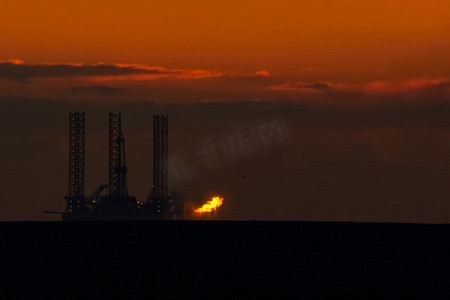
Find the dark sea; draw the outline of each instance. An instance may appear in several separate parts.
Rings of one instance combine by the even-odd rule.
[[[0,299],[249,299],[450,299],[450,225],[380,223],[219,221],[142,221],[138,222],[10,222],[0,223]]]

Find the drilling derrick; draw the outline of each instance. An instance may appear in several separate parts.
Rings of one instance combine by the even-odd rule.
[[[78,213],[87,209],[84,193],[85,154],[85,114],[80,112],[70,112],[69,117],[69,190],[68,194],[65,198],[67,201],[67,206],[64,215],[66,216]]]
[[[168,191],[168,117],[163,115],[162,116],[154,115],[153,118],[153,141],[154,145],[153,156],[153,181],[152,194],[150,198],[153,211],[157,219],[164,219],[168,218],[169,214]]]
[[[109,116],[109,194],[111,197],[122,198],[128,197],[127,180],[126,181],[127,170],[125,156],[125,141],[121,129],[121,114],[114,114],[110,113]]]

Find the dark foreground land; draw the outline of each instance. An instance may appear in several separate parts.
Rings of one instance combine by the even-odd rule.
[[[450,298],[450,225],[427,225],[371,223],[260,222],[175,221],[171,222],[38,222],[0,223],[0,299],[131,299],[135,298],[156,299],[258,299],[265,298],[288,299],[311,299],[333,298],[351,299]]]

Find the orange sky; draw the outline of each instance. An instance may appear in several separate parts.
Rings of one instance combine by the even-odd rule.
[[[345,81],[349,82],[427,77],[447,77],[450,69],[450,2],[446,0],[362,0],[299,1],[295,0],[233,1],[208,1],[204,0],[184,1],[167,0],[163,1],[151,1],[131,0],[126,1],[84,0],[70,2],[51,0],[1,0],[0,5],[0,60],[18,58],[30,63],[64,63],[71,62],[94,63],[138,63],[174,68],[199,68],[248,73],[267,69],[271,75],[291,77],[301,80],[318,81]]]
[[[107,175],[107,112],[123,112],[127,149],[130,194],[142,201],[149,194],[151,178],[151,114],[169,114],[171,120],[170,156],[250,126],[273,115],[283,117],[292,139],[289,144],[277,145],[267,151],[212,171],[199,165],[199,178],[181,180],[173,184],[174,172],[170,171],[170,190],[182,193],[183,199],[200,205],[208,192],[224,196],[223,219],[265,219],[448,222],[450,175],[449,163],[450,100],[450,0],[444,0],[264,0],[119,1],[93,0],[64,1],[48,0],[0,0],[0,148],[6,158],[0,188],[4,193],[0,203],[0,220],[60,218],[42,215],[42,209],[64,210],[67,184],[67,111],[87,111],[87,194],[104,181]]]

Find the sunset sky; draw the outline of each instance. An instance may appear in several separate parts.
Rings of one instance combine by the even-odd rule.
[[[170,172],[171,191],[178,193],[185,202],[195,206],[214,193],[225,195],[218,219],[250,219],[450,222],[450,2],[446,0],[411,0],[233,1],[174,1],[110,1],[0,0],[0,150],[5,161],[1,179],[0,220],[50,220],[58,217],[41,214],[43,209],[64,210],[67,187],[68,111],[86,111],[87,125],[86,194],[105,181],[107,174],[107,113],[122,111],[124,133],[126,138],[130,193],[144,200],[151,183],[151,114],[168,113],[170,126],[170,155],[173,159],[180,153],[194,153],[200,145],[232,135],[272,119],[282,125],[290,137],[240,157],[234,156],[227,164],[199,170],[200,174],[188,179]]]

